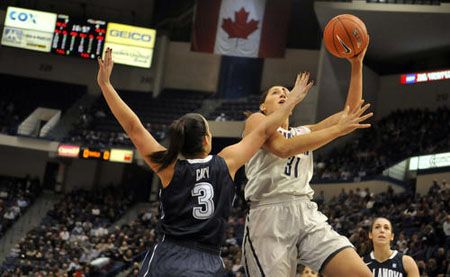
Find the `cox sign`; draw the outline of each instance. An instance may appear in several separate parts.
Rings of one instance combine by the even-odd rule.
[[[37,24],[37,22],[35,18],[33,13],[29,12],[19,12],[12,10],[8,15],[10,19],[14,21],[17,20],[24,22],[28,22],[29,21],[33,24]]]
[[[7,10],[5,22],[5,26],[45,32],[53,33],[55,27],[56,21],[56,14],[52,13],[44,12],[33,10],[14,7],[9,6]]]

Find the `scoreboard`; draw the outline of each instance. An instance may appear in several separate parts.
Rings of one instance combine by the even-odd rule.
[[[71,18],[66,15],[58,15],[52,43],[52,52],[61,55],[79,56],[80,57],[90,59],[96,59],[97,57],[102,55],[106,31],[106,23],[105,21],[90,19],[84,20]]]
[[[43,52],[50,52],[59,55],[80,57],[86,59],[95,59],[104,55],[106,47],[111,47],[113,51],[113,59],[115,63],[144,68],[150,68],[155,44],[156,30],[142,27],[127,25],[96,19],[82,19],[66,15],[9,6],[6,13],[4,26],[1,41],[2,45]]]

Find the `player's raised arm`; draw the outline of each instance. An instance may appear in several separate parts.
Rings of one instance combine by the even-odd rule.
[[[108,48],[106,51],[104,61],[99,56],[98,60],[99,68],[97,78],[98,85],[100,86],[102,93],[107,103],[113,114],[132,141],[142,156],[145,157],[154,152],[164,150],[165,148],[159,144],[145,128],[135,113],[130,108],[120,97],[117,92],[111,84],[110,78],[113,67],[112,53],[112,49]],[[152,163],[149,159],[145,158],[146,161],[154,171],[158,168],[157,164]]]
[[[354,109],[359,103],[362,99],[363,83],[363,62],[369,43],[369,36],[368,39],[368,46],[357,55],[353,57],[347,59],[351,65],[351,75],[349,87],[345,105],[350,107],[350,109]]]
[[[370,106],[369,104],[362,106],[363,102],[351,111],[348,106],[343,111],[339,113],[338,121],[332,126],[306,134],[288,139],[279,133],[275,133],[268,139],[264,145],[264,148],[270,152],[281,158],[285,158],[302,153],[315,150],[327,144],[337,138],[350,133],[357,129],[368,128],[372,125],[361,123],[373,116],[373,113],[364,114]]]
[[[242,140],[238,143],[225,148],[218,154],[224,158],[228,166],[231,176],[234,176],[235,172],[257,152],[264,143],[266,139],[276,132],[277,128],[287,119],[296,105],[303,100],[314,83],[309,82],[309,73],[303,73],[298,75],[293,89],[285,101],[282,107],[275,112],[267,116],[257,113],[250,116],[246,123],[253,126],[252,131],[246,134]]]
[[[362,99],[363,83],[363,62],[368,46],[357,55],[353,57],[347,59],[351,65],[351,74],[349,87],[346,100],[344,107],[349,106],[350,110],[355,109],[359,104]],[[316,124],[306,126],[313,131],[317,131],[329,127],[337,123],[342,113],[343,112],[339,112],[330,116]]]

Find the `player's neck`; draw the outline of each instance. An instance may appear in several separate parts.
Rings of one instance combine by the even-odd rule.
[[[382,262],[386,261],[391,256],[393,252],[390,248],[390,246],[383,246],[375,247],[374,245],[374,250],[373,252],[374,256],[377,261]]]
[[[186,159],[203,159],[207,157],[208,157],[209,153],[203,152],[204,153],[200,153],[196,155],[185,156]]]

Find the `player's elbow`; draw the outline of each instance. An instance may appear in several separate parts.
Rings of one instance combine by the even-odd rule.
[[[129,136],[130,137],[135,137],[141,134],[141,128],[144,128],[141,123],[139,119],[136,117],[134,117],[125,123],[123,127],[125,131]]]
[[[272,126],[266,123],[264,127],[262,128],[263,130],[264,131],[260,134],[262,137],[263,135],[266,140],[268,139],[276,132],[277,128],[277,127]]]

